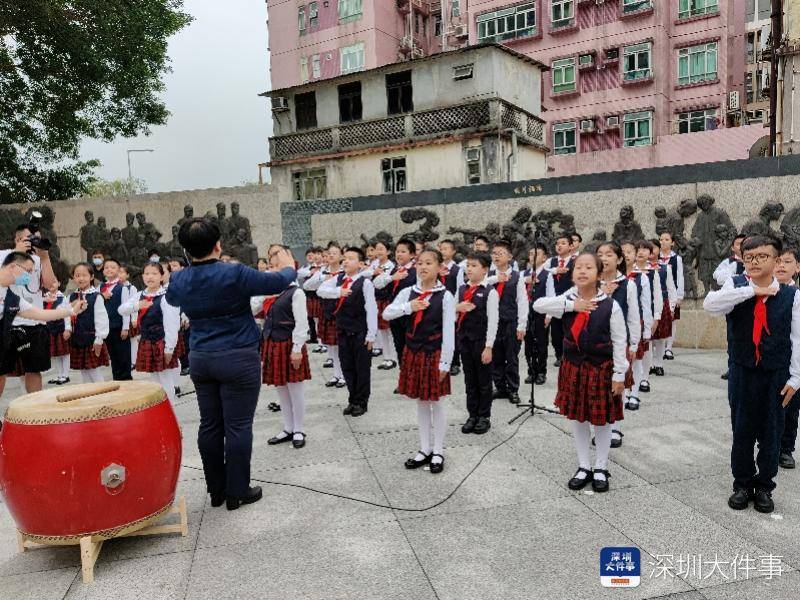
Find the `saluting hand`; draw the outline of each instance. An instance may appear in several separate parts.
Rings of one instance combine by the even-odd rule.
[[[465,302],[461,302],[457,304],[455,308],[456,312],[461,313],[466,313],[470,312],[475,309],[475,304],[471,302]]]
[[[350,288],[346,288],[342,287],[341,289],[340,287],[340,297],[347,297],[352,294],[352,289]]]
[[[597,305],[594,300],[585,300],[581,298],[576,298],[573,302],[574,312],[588,312],[590,313],[597,309]]]
[[[391,279],[394,281],[397,281],[402,280],[409,276],[407,271],[399,271],[393,275]]]
[[[601,287],[602,291],[607,295],[610,296],[616,291],[619,286],[619,284],[615,282],[606,282]]]
[[[427,309],[430,303],[426,300],[415,299],[410,302],[412,312],[416,312]]]
[[[506,273],[498,273],[496,277],[498,283],[504,282],[508,282],[510,278],[508,274]]]
[[[766,287],[762,287],[754,286],[753,290],[755,296],[774,296],[778,293],[778,288],[772,286]]]
[[[153,304],[152,300],[142,299],[138,302],[138,308],[139,310],[144,309],[149,309]]]

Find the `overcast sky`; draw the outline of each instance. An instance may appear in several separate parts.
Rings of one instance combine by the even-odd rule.
[[[136,153],[131,155],[133,177],[145,179],[149,191],[154,192],[239,185],[244,181],[257,181],[257,164],[267,160],[267,138],[272,130],[267,100],[256,95],[268,88],[268,64],[266,18],[266,3],[262,0],[185,0],[185,9],[196,19],[169,42],[169,51],[173,72],[166,76],[165,102],[172,114],[165,126],[153,128],[151,136],[117,140],[110,144],[89,140],[82,145],[82,159],[97,158],[104,164],[97,172],[104,179],[126,178],[128,174],[126,150],[130,149],[153,148],[154,153]]]

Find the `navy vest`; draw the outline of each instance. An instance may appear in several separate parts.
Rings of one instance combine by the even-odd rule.
[[[629,280],[625,279],[624,281],[619,281],[618,286],[612,295],[612,299],[615,300],[620,307],[625,318],[626,330],[629,342],[630,338],[630,332],[628,329],[627,316],[629,307],[627,297]]]
[[[659,277],[661,286],[662,298],[662,302],[669,299],[669,292],[667,284],[667,277],[668,273],[666,265],[659,264]]]
[[[337,329],[341,330],[347,333],[366,333],[367,329],[365,299],[363,291],[364,281],[364,277],[358,277],[350,286],[351,294],[345,298],[335,316]],[[337,279],[337,285],[341,287],[346,276],[342,272]],[[340,302],[337,298],[336,303]]]
[[[530,296],[531,300],[534,301],[540,298],[546,297],[547,293],[547,284],[548,280],[551,275],[546,269],[542,269],[537,276],[534,271],[533,279],[533,283]]]
[[[94,344],[95,336],[95,321],[94,310],[95,304],[99,295],[96,291],[88,294],[84,294],[83,297],[87,302],[87,309],[75,317],[71,339],[73,345],[78,348],[86,348]],[[78,297],[78,292],[73,292],[70,296],[70,302],[74,302]]]
[[[555,291],[556,295],[560,295],[566,292],[573,286],[572,277],[572,272],[574,265],[574,261],[571,256],[567,261],[565,265],[569,270],[568,272],[560,275],[553,273]],[[550,259],[548,265],[549,268],[554,268],[558,267],[559,261],[559,257],[555,256]]]
[[[649,281],[651,294],[651,313],[653,313],[655,319],[655,287],[654,289],[655,272],[649,268],[646,272],[646,275]],[[662,301],[663,304],[663,298]]]
[[[328,299],[322,298],[320,299],[323,311],[323,315],[326,320],[329,321],[335,320],[335,317],[334,313],[338,299]],[[322,282],[325,283],[325,281]]]
[[[407,287],[411,287],[415,285],[417,281],[416,268],[412,267],[407,269],[408,275],[406,278],[396,281],[391,281],[387,287],[390,291],[390,296],[393,301],[401,291]],[[393,276],[399,270],[399,266],[395,265],[395,266],[391,273]]]
[[[672,271],[673,279],[677,287],[678,277],[678,259],[677,254],[673,254],[675,255],[670,256],[667,264],[669,265]]]
[[[11,342],[11,330],[13,326],[13,322],[17,315],[20,309],[20,297],[14,293],[8,288],[3,303],[3,314],[2,323],[0,327],[0,345],[4,353],[9,349]]]
[[[760,348],[761,361],[756,365],[755,349],[752,339],[754,317],[755,297],[739,304],[727,315],[728,351],[730,361],[742,367],[753,368],[758,367],[768,371],[788,370],[791,357],[792,347],[790,335],[791,331],[792,309],[797,288],[781,284],[777,294],[766,300],[768,334],[765,329],[762,333]],[[733,278],[734,287],[743,287],[750,284],[744,275],[738,275]]]
[[[517,270],[512,272],[503,289],[503,293],[500,295],[499,306],[499,320],[507,322],[512,321],[516,322],[518,317],[517,294],[517,287],[519,282],[520,274]],[[495,284],[495,289],[499,290],[499,282]],[[495,272],[490,272],[491,277],[495,275]]]
[[[472,297],[471,302],[476,306],[472,311],[465,313],[457,313],[457,322],[456,337],[459,344],[462,340],[475,341],[480,341],[485,345],[488,322],[487,304],[489,293],[493,288],[490,286],[479,285]],[[469,289],[469,285],[463,285],[459,288],[458,295],[458,303],[463,302],[465,293]],[[460,324],[457,323],[460,318],[461,320]]]
[[[140,331],[141,339],[154,342],[164,339],[165,335],[163,320],[163,312],[161,308],[161,303],[165,296],[162,294],[152,298],[152,305],[146,312],[138,324]]]
[[[121,283],[117,283],[113,288],[111,298],[107,300],[104,299],[105,305],[109,320],[110,331],[121,330],[123,325],[123,319],[118,310],[121,305],[121,299],[123,287],[124,287]]]
[[[641,274],[636,274],[632,281],[635,283],[638,303],[639,315],[641,321],[643,317],[642,292],[643,290],[641,278]]]
[[[443,301],[445,290],[441,289],[432,293],[427,299],[429,305],[427,309],[423,311],[423,316],[414,332],[414,321],[417,313],[413,313],[408,317],[406,327],[406,344],[412,352],[423,351],[427,353],[431,353],[441,349],[443,334]],[[416,290],[412,290],[408,301],[414,300],[420,295]]]
[[[292,333],[296,323],[295,322],[292,306],[292,300],[297,287],[291,286],[277,297],[264,317],[264,321],[262,335],[264,339],[270,339],[274,341],[285,341],[291,339]]]
[[[65,324],[63,319],[58,319],[58,320],[46,322],[46,327],[51,335],[56,335],[65,332]],[[44,306],[45,310],[50,310],[58,308],[64,302],[64,296],[58,297],[51,303],[45,301]]]
[[[613,344],[611,338],[611,315],[614,301],[608,297],[598,303],[596,310],[591,313],[588,323],[581,333],[579,340],[574,340],[571,329],[578,313],[574,312],[566,312],[563,317],[564,339],[564,355],[569,361],[575,364],[581,364],[584,360],[596,365],[613,359]]]
[[[390,281],[388,285],[381,289],[375,289],[375,295],[376,301],[381,300],[390,300],[392,297],[392,292],[393,282]],[[389,270],[388,272],[390,273],[393,271]],[[381,268],[380,266],[377,268]]]
[[[738,275],[743,275],[745,272],[745,267],[743,262],[742,261],[734,260],[736,264],[736,268],[735,273]]]
[[[458,290],[460,282],[458,280],[458,273],[459,271],[458,266],[455,262],[452,268],[449,269],[449,272],[442,282],[442,283],[449,292],[455,296]]]

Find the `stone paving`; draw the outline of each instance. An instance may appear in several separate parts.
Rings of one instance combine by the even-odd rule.
[[[492,431],[483,436],[460,434],[464,417],[463,380],[457,377],[449,405],[445,471],[440,475],[406,471],[401,464],[418,446],[414,405],[392,394],[397,373],[373,370],[373,394],[369,412],[358,420],[341,416],[346,391],[325,388],[320,355],[311,354],[314,379],[307,387],[307,446],[299,451],[287,445],[269,447],[266,440],[281,429],[280,414],[266,410],[276,392],[264,388],[255,423],[253,479],[295,484],[366,501],[358,502],[291,487],[263,483],[264,500],[234,512],[209,507],[195,442],[199,417],[193,395],[180,398],[175,409],[183,429],[185,445],[179,492],[188,499],[190,535],[107,541],[97,562],[94,585],[82,584],[77,547],[37,549],[18,555],[13,523],[5,507],[0,508],[0,596],[3,600],[80,598],[149,599],[408,599],[412,600],[652,598],[701,599],[798,598],[800,591],[800,472],[780,472],[773,516],[749,510],[735,513],[725,505],[731,482],[729,471],[730,419],[721,374],[725,361],[723,352],[678,350],[665,378],[653,378],[653,393],[642,395],[642,410],[625,415],[623,448],[611,450],[611,491],[607,494],[569,491],[565,485],[577,465],[567,423],[561,416],[539,413],[523,422],[506,424],[519,410],[503,400],[495,403]],[[644,564],[640,587],[628,590],[602,589],[599,579],[599,551],[604,546],[640,547]],[[555,369],[546,386],[536,388],[537,404],[552,405]],[[0,406],[3,411],[20,387],[10,382]],[[478,468],[451,497],[431,510],[419,510],[441,503],[482,459]],[[771,566],[769,557],[782,556]]]

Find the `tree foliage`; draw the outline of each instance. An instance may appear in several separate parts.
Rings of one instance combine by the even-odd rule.
[[[62,199],[87,193],[97,161],[78,161],[81,140],[85,137],[110,141],[119,136],[128,137],[149,133],[151,126],[165,124],[169,113],[158,95],[164,90],[162,76],[169,71],[168,39],[192,20],[183,10],[183,0],[0,0],[0,203]]]
[[[144,180],[137,178],[112,180],[96,179],[88,184],[86,195],[92,197],[115,196],[130,196],[147,192],[147,186]]]

